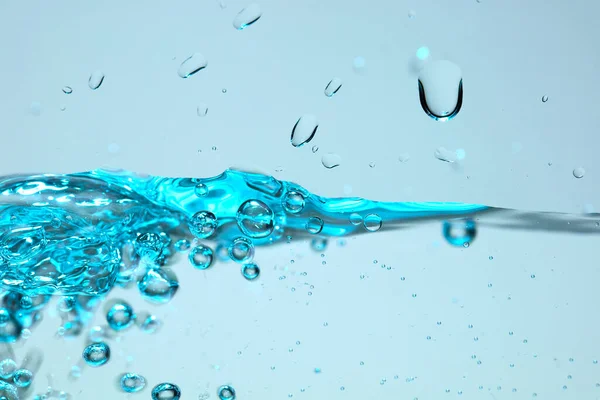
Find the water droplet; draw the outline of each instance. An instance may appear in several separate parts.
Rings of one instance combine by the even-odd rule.
[[[341,79],[336,77],[337,78],[334,78],[329,82],[325,88],[324,92],[327,97],[331,97],[337,93],[342,86],[342,81]]]
[[[207,67],[207,61],[203,54],[199,53],[195,53],[183,61],[178,70],[178,75],[182,78],[188,78],[192,76],[203,69]]]
[[[190,262],[195,268],[203,270],[209,268],[212,264],[214,256],[213,255],[213,250],[207,246],[199,245],[190,251],[188,258]]]
[[[444,238],[453,246],[464,246],[465,243],[471,243],[475,239],[476,233],[476,225],[474,221],[470,219],[464,220],[456,220],[444,221],[442,230]]]
[[[179,287],[179,284],[173,272],[165,269],[149,269],[141,280],[137,282],[138,289],[143,298],[146,300],[156,304],[163,304],[168,302],[173,298]]]
[[[462,73],[460,69],[457,65],[445,60],[441,60],[426,64],[420,73],[418,81],[419,87],[419,94],[421,105],[426,114],[436,121],[446,121],[456,116],[460,110],[462,105],[463,90],[462,79]]]
[[[135,319],[135,315],[131,306],[124,302],[118,302],[113,305],[109,310],[106,315],[106,319],[110,328],[116,331],[122,330],[127,328],[133,323]]]
[[[321,252],[325,250],[328,244],[327,239],[323,238],[313,238],[311,242],[311,246],[312,250],[317,252]]]
[[[263,238],[269,236],[272,232],[274,228],[274,215],[272,210],[263,202],[259,200],[248,200],[239,207],[236,217],[238,226],[245,235],[254,238]]]
[[[69,86],[64,86],[62,89],[63,93],[67,94],[71,94],[73,91],[73,89]]]
[[[207,115],[208,111],[208,106],[204,103],[200,103],[197,107],[197,114],[199,117],[203,117]]]
[[[177,385],[169,383],[162,383],[155,386],[152,391],[151,396],[152,400],[180,400],[181,396],[181,390]]]
[[[363,223],[364,226],[367,231],[372,232],[378,231],[382,226],[382,219],[376,214],[370,214],[366,216],[365,217]]]
[[[301,116],[293,127],[290,140],[292,145],[295,147],[300,147],[309,142],[313,139],[317,131],[318,127],[318,122],[316,116],[310,114],[306,114]]]
[[[257,264],[251,263],[243,265],[241,271],[242,271],[242,275],[248,280],[254,280],[258,278],[260,274],[260,269]]]
[[[548,100],[548,96],[544,95],[541,99],[543,103],[547,102]]]
[[[305,227],[308,232],[312,234],[317,234],[321,232],[324,224],[322,219],[318,217],[311,217],[307,222]]]
[[[434,155],[434,157],[441,161],[452,163],[456,161],[457,157],[456,156],[456,152],[453,152],[443,147],[439,147],[435,150]]]
[[[315,153],[319,150],[319,147],[315,145],[312,147],[312,152]]]
[[[105,76],[103,72],[99,70],[95,70],[90,76],[88,81],[88,85],[90,89],[95,90],[99,88],[102,84],[104,80]]]
[[[300,213],[303,209],[305,205],[305,200],[303,195],[299,192],[293,190],[288,192],[284,196],[282,200],[282,204],[285,210],[291,214],[295,214]]]
[[[9,380],[13,375],[17,368],[17,365],[15,361],[9,358],[7,358],[1,361],[0,362],[0,378],[7,380]]]
[[[208,211],[199,211],[193,215],[188,224],[191,233],[195,236],[202,239],[210,237],[215,231],[218,226],[217,217],[212,213]]]
[[[83,352],[83,358],[85,362],[89,365],[93,367],[97,367],[101,366],[105,364],[109,361],[111,352],[109,347],[105,342],[100,342],[91,344],[86,347]]]
[[[350,222],[354,225],[360,225],[363,221],[362,217],[357,213],[352,213],[350,216]]]
[[[224,88],[221,90],[223,94],[227,93],[227,89],[225,88]]]
[[[234,239],[228,250],[229,257],[235,262],[245,264],[251,261],[254,255],[254,246],[250,240],[242,237],[237,237],[239,238]]]
[[[122,390],[127,393],[133,393],[138,392],[144,389],[146,385],[146,380],[143,376],[133,373],[127,373],[123,374],[120,380],[120,385]]]
[[[341,163],[341,157],[338,155],[334,153],[328,153],[323,155],[321,161],[323,166],[328,169],[332,169],[338,167]]]
[[[155,261],[162,253],[165,245],[161,236],[155,233],[144,233],[136,238],[134,246],[136,252],[140,257]]]
[[[578,167],[573,170],[573,176],[578,179],[583,178],[585,174],[585,169],[582,167]]]
[[[259,5],[255,3],[253,3],[248,6],[240,11],[233,20],[233,24],[234,28],[238,30],[242,30],[259,20],[262,15],[262,12]]]
[[[30,370],[22,368],[15,371],[13,377],[13,381],[16,386],[21,388],[25,388],[30,386],[33,379],[33,374]]]

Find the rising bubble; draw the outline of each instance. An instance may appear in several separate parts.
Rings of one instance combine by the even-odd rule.
[[[104,342],[100,342],[91,344],[84,349],[83,354],[83,359],[89,366],[96,367],[102,366],[108,362],[110,358],[110,349],[108,345]]]
[[[243,276],[248,280],[254,280],[259,277],[260,273],[260,269],[257,264],[252,263],[247,264],[243,265],[241,271]]]
[[[544,95],[541,99],[543,103],[547,102],[548,100],[548,96]]]
[[[461,109],[463,96],[462,73],[460,69],[457,65],[445,60],[440,60],[429,63],[425,65],[419,76],[418,82],[419,86],[419,94],[421,105],[426,114],[435,120],[442,121],[446,121],[456,116]]]
[[[305,205],[305,200],[303,195],[299,192],[293,190],[288,192],[284,196],[282,200],[282,204],[285,210],[291,214],[295,214],[300,213],[303,209]]]
[[[382,219],[376,214],[370,214],[366,216],[365,217],[363,223],[366,230],[370,232],[374,232],[379,230],[381,228],[382,224]]]
[[[122,330],[127,328],[133,323],[135,319],[135,315],[131,306],[124,302],[118,302],[111,307],[107,313],[106,319],[110,328],[116,331]]]
[[[149,259],[155,261],[162,254],[164,246],[164,242],[161,236],[155,233],[144,233],[136,238],[135,243],[135,251],[140,257]]]
[[[578,167],[573,170],[573,176],[578,179],[580,179],[584,177],[585,173],[585,169],[582,167]]]
[[[207,115],[208,111],[208,106],[204,103],[202,103],[197,106],[197,115],[201,117],[203,117]]]
[[[137,282],[138,289],[143,298],[155,304],[163,304],[168,302],[173,298],[179,287],[179,284],[173,272],[169,270],[161,269],[149,269],[141,280]]]
[[[259,20],[262,15],[261,9],[259,5],[255,3],[248,6],[240,11],[233,20],[233,24],[234,28],[238,30],[242,30]]]
[[[332,153],[328,153],[323,155],[321,161],[323,166],[328,169],[332,169],[338,167],[341,163],[341,158],[338,154]]]
[[[102,84],[104,80],[105,76],[103,72],[99,70],[95,70],[90,76],[88,81],[88,85],[90,89],[95,90],[99,88]]]
[[[182,78],[188,78],[195,74],[207,66],[207,61],[203,54],[199,53],[195,53],[183,61],[178,70],[178,75]]]
[[[235,400],[236,396],[236,394],[234,388],[228,385],[224,385],[219,388],[217,392],[218,395],[220,400]]]
[[[453,152],[443,147],[439,147],[435,150],[434,155],[434,157],[439,160],[442,161],[446,162],[453,163],[457,160],[457,157],[456,152]]]
[[[199,245],[190,251],[188,258],[190,262],[195,268],[203,270],[209,268],[212,264],[214,256],[213,255],[213,250],[207,246]]]
[[[324,93],[327,97],[332,97],[339,91],[342,86],[343,81],[339,78],[333,78],[327,85],[325,88]]]
[[[244,234],[252,238],[263,238],[269,236],[272,232],[274,228],[274,213],[265,203],[259,200],[248,200],[239,207],[236,215],[237,225]]]
[[[23,388],[30,386],[33,379],[33,374],[30,370],[23,368],[21,368],[14,372],[13,379],[14,384],[18,387]]]
[[[306,114],[301,117],[297,121],[292,130],[291,137],[291,144],[295,147],[300,147],[309,142],[313,139],[317,131],[318,127],[318,122],[316,116],[310,114]]]
[[[218,225],[217,218],[214,214],[208,211],[199,211],[193,215],[188,224],[191,233],[195,236],[202,239],[210,237],[215,231]]]
[[[5,360],[0,361],[0,378],[7,380],[12,378],[13,375],[17,368],[17,365],[15,361],[9,358],[3,359]]]
[[[476,225],[474,221],[470,219],[462,220],[455,220],[445,221],[442,228],[444,237],[451,245],[464,247],[466,244],[470,244],[475,239],[476,233]]]
[[[207,194],[208,196],[209,191],[208,187],[204,184],[202,183],[198,183],[195,188],[195,194],[199,197],[205,197]]]
[[[63,93],[67,94],[71,94],[73,91],[73,89],[69,86],[64,86],[62,89]]]
[[[180,400],[181,396],[181,391],[177,385],[169,383],[163,383],[156,385],[153,389],[151,394],[152,400]]]
[[[175,249],[179,252],[183,252],[189,250],[191,245],[188,239],[179,239],[174,245]]]
[[[234,239],[228,249],[228,253],[230,258],[235,262],[244,264],[250,262],[254,255],[254,246],[250,240],[243,237],[239,237]]]
[[[313,234],[317,234],[321,232],[323,228],[324,223],[322,219],[318,217],[312,217],[307,221],[306,225],[306,229],[309,233]]]
[[[123,374],[120,380],[120,385],[123,391],[129,393],[133,393],[138,392],[144,389],[146,385],[146,381],[144,377],[140,375],[133,373],[127,373]]]
[[[350,221],[354,226],[359,225],[362,223],[363,219],[358,213],[352,213],[350,216]]]

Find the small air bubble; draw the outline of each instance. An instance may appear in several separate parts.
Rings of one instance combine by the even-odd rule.
[[[544,95],[545,96],[542,96],[541,100],[544,104],[545,103],[548,101],[548,96]]]
[[[585,169],[582,167],[578,167],[574,169],[572,173],[575,178],[580,179],[584,177],[585,173]]]
[[[73,89],[69,86],[64,86],[62,89],[63,93],[67,94],[71,94],[73,91]]]

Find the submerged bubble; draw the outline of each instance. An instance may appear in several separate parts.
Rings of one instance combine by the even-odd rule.
[[[210,237],[215,231],[218,225],[217,218],[214,214],[208,211],[199,211],[193,215],[188,224],[191,233],[195,236],[202,239]]]
[[[585,174],[585,169],[582,167],[578,167],[573,170],[573,176],[578,179],[583,178]]]
[[[296,214],[302,211],[305,205],[305,200],[303,195],[299,192],[293,190],[288,192],[284,196],[282,200],[282,205],[286,211],[292,214]]]
[[[200,103],[197,107],[197,115],[201,117],[203,117],[207,115],[208,111],[208,106],[204,103]]]
[[[20,399],[18,390],[15,386],[3,381],[0,381],[0,399],[3,400],[18,400]]]
[[[248,200],[239,207],[236,216],[237,225],[246,236],[253,238],[263,238],[269,236],[272,232],[274,228],[274,213],[265,203],[259,200]]]
[[[229,246],[228,251],[229,257],[235,262],[244,264],[250,262],[254,255],[254,246],[250,240],[246,238],[240,237],[233,240],[232,244]]]
[[[104,80],[105,76],[103,72],[99,70],[95,70],[90,76],[88,81],[88,85],[90,89],[95,90],[99,88],[102,84]]]
[[[189,240],[185,239],[179,239],[174,245],[175,249],[179,252],[183,252],[189,250],[191,246]]]
[[[332,153],[328,153],[323,155],[321,161],[323,166],[328,169],[332,169],[338,167],[341,163],[341,158],[338,154]]]
[[[153,261],[160,257],[163,251],[164,245],[163,238],[162,240],[161,236],[155,233],[144,233],[136,238],[134,247],[136,252],[139,256],[143,258],[147,258]]]
[[[321,232],[323,228],[324,223],[322,219],[318,217],[311,217],[307,222],[305,227],[308,232],[312,234],[317,234]]]
[[[465,244],[469,244],[475,239],[476,233],[476,225],[474,221],[470,219],[458,220],[444,221],[442,230],[444,238],[453,246],[464,246]]]
[[[149,269],[141,280],[137,282],[138,289],[143,298],[153,303],[162,304],[169,302],[173,298],[179,287],[179,284],[173,272],[163,269]]]
[[[71,94],[73,91],[73,89],[69,86],[64,86],[62,89],[63,93],[67,94]]]
[[[217,392],[218,395],[220,400],[235,400],[236,396],[236,394],[234,388],[228,385],[224,385],[219,388]]]
[[[350,216],[350,222],[354,225],[359,225],[362,223],[363,219],[358,213],[352,213]]]
[[[188,78],[192,76],[207,66],[207,61],[203,54],[199,53],[195,53],[183,61],[178,70],[178,75],[182,78]]]
[[[101,366],[105,364],[109,361],[110,357],[110,349],[108,345],[104,342],[100,342],[91,344],[86,347],[83,352],[83,358],[85,362],[89,365],[93,367],[97,367]]]
[[[325,88],[324,93],[327,97],[331,97],[337,93],[342,86],[342,80],[339,78],[333,78],[327,85]]]
[[[311,242],[311,246],[312,250],[317,252],[321,252],[325,250],[328,244],[327,239],[323,238],[313,238]]]
[[[366,230],[370,232],[374,232],[379,230],[381,228],[382,224],[382,219],[376,214],[370,214],[366,216],[365,217],[363,223]]]
[[[259,20],[262,15],[261,9],[259,5],[255,3],[253,3],[248,6],[240,11],[233,20],[233,24],[234,28],[238,30],[242,30]]]
[[[427,63],[420,73],[418,81],[419,89],[419,94],[421,105],[426,114],[435,120],[442,121],[446,121],[456,116],[461,108],[463,95],[462,72],[458,66],[449,61],[443,60]]]
[[[207,194],[208,196],[209,191],[208,187],[204,184],[202,183],[198,183],[195,188],[195,194],[199,197],[205,197]]]
[[[127,373],[123,374],[120,380],[120,385],[123,391],[129,393],[133,393],[138,392],[144,389],[146,385],[146,381],[144,377],[140,375],[133,373]]]
[[[199,245],[190,251],[188,258],[190,262],[195,268],[200,269],[205,269],[209,268],[212,264],[214,256],[213,255],[213,250],[207,246]]]
[[[9,358],[3,359],[5,360],[0,361],[0,378],[7,380],[12,378],[13,375],[17,368],[17,365],[15,361]]]
[[[259,277],[260,273],[260,269],[257,265],[253,263],[249,263],[242,266],[241,271],[243,276],[248,280],[254,280]]]
[[[177,385],[170,383],[163,383],[156,385],[153,389],[151,394],[152,400],[179,400],[181,397],[181,391]]]
[[[122,330],[127,328],[133,323],[135,319],[135,315],[131,306],[124,302],[118,302],[111,307],[107,313],[106,319],[110,328],[116,331]]]
[[[316,145],[313,145],[311,150],[312,150],[313,153],[316,153],[319,149],[320,148]]]
[[[293,127],[290,140],[292,145],[295,147],[300,147],[309,142],[313,139],[317,131],[318,127],[318,122],[316,116],[310,114],[306,114],[301,116]]]
[[[14,384],[18,387],[23,388],[30,386],[33,379],[33,374],[30,370],[23,368],[21,368],[14,372],[13,379]]]

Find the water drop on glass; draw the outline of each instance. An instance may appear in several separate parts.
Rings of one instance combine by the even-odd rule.
[[[378,231],[382,226],[382,219],[376,214],[370,214],[364,217],[363,224],[364,226],[367,231],[372,232]]]
[[[195,53],[183,61],[178,70],[178,75],[182,78],[188,78],[192,76],[203,69],[207,67],[207,61],[205,57],[200,53]]]
[[[180,400],[181,396],[181,390],[177,385],[169,383],[162,383],[155,386],[151,392],[151,396],[152,400]]]
[[[254,255],[254,246],[250,240],[242,237],[237,237],[239,238],[234,239],[228,249],[228,253],[230,258],[235,262],[244,264],[250,262]]]
[[[131,306],[124,302],[120,302],[113,305],[109,310],[106,315],[106,319],[110,328],[116,331],[122,330],[127,328],[133,323],[135,319],[135,315]]]
[[[23,388],[30,386],[33,379],[33,374],[30,370],[22,368],[14,372],[13,379],[14,384],[18,387]]]
[[[323,166],[328,169],[332,169],[338,167],[341,163],[341,157],[338,155],[334,153],[328,153],[323,155],[321,161]]]
[[[242,266],[241,270],[242,274],[246,279],[250,281],[254,280],[258,278],[260,274],[260,269],[257,264],[251,263],[250,264],[246,264]]]
[[[103,72],[98,70],[95,70],[90,76],[88,80],[88,85],[90,89],[95,90],[99,88],[102,84],[104,80],[105,76]]]
[[[111,352],[109,347],[105,342],[100,342],[91,344],[85,348],[82,355],[84,360],[88,365],[93,367],[97,367],[101,366],[105,364],[109,361]]]
[[[190,262],[195,268],[203,270],[209,268],[212,264],[214,256],[213,254],[213,250],[207,246],[199,245],[190,251],[188,258]]]
[[[239,207],[236,217],[238,226],[245,235],[254,238],[263,238],[269,236],[272,232],[274,228],[274,215],[272,210],[263,202],[259,200],[248,200]]]
[[[585,173],[585,169],[582,167],[578,167],[573,170],[573,176],[578,179],[580,179],[584,177]]]
[[[324,224],[322,219],[318,217],[311,217],[307,222],[305,227],[308,232],[312,234],[316,234],[320,233],[322,229]]]
[[[441,161],[452,163],[456,161],[457,160],[456,153],[457,152],[454,152],[450,151],[443,147],[440,147],[435,150],[434,155],[435,158]]]
[[[325,88],[324,93],[327,97],[331,97],[337,93],[342,86],[342,80],[339,78],[333,78],[327,85]]]
[[[303,195],[299,192],[293,190],[288,192],[284,196],[282,200],[282,204],[284,208],[287,212],[292,214],[296,214],[302,211],[305,205],[305,200]]]
[[[317,131],[318,127],[318,122],[316,116],[309,114],[305,114],[299,118],[293,127],[290,140],[292,145],[295,147],[300,147],[309,142],[313,139]]]
[[[138,392],[144,389],[146,385],[146,381],[144,377],[140,375],[133,373],[127,373],[123,374],[120,380],[120,385],[122,390],[127,393],[133,393]]]
[[[476,233],[476,225],[474,221],[470,219],[462,220],[459,220],[444,221],[442,229],[444,238],[453,246],[464,246],[465,243],[471,243],[475,239]]]
[[[445,60],[441,60],[426,64],[420,73],[418,81],[420,102],[423,109],[428,116],[435,120],[442,121],[446,121],[457,115],[461,108],[463,95],[462,74],[460,69],[457,65]]]
[[[234,388],[228,385],[224,385],[219,388],[217,392],[218,395],[220,400],[235,400],[236,396],[236,394]]]
[[[240,11],[233,20],[233,24],[234,28],[238,30],[242,30],[259,20],[262,15],[261,9],[259,5],[255,3],[248,6]]]
[[[179,284],[176,278],[172,272],[162,269],[149,269],[143,277],[137,284],[140,293],[144,299],[156,304],[163,304],[168,302],[173,298],[179,287]]]
[[[64,86],[62,89],[63,93],[67,94],[71,94],[73,91],[73,89],[69,86]]]
[[[208,211],[199,211],[192,216],[188,223],[189,228],[191,233],[195,236],[202,239],[210,237],[215,231],[218,225],[217,218],[214,214]]]
[[[202,103],[197,106],[197,115],[201,117],[203,117],[207,115],[208,111],[208,107],[206,104]]]

